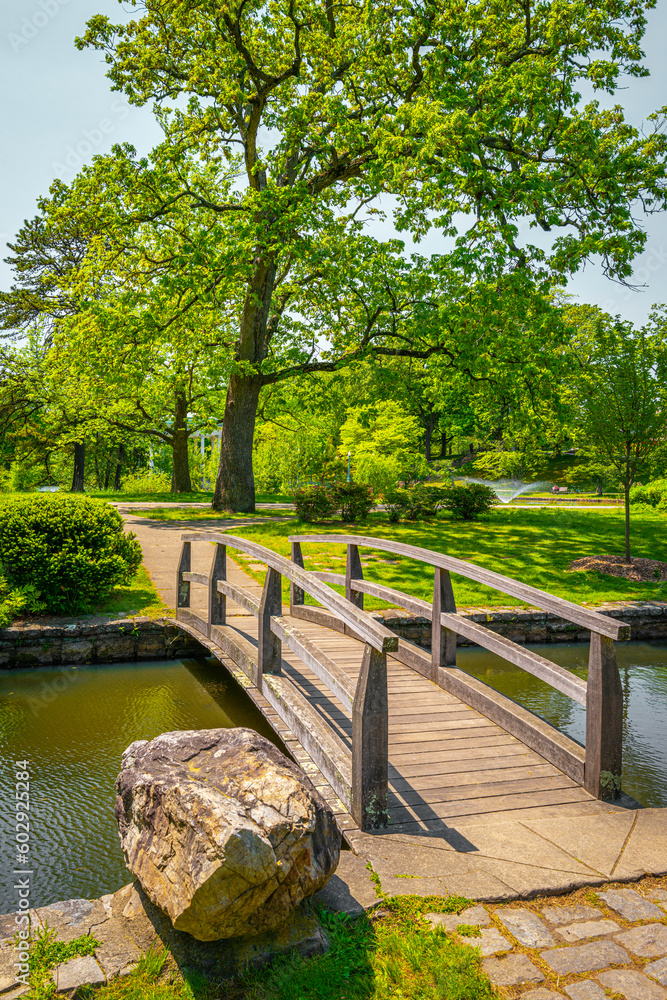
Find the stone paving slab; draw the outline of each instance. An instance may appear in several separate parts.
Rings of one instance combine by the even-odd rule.
[[[621,969],[603,973],[597,977],[600,983],[615,994],[620,994],[628,1000],[667,1000],[667,991],[649,979],[640,972],[633,970],[624,970]]]
[[[599,897],[613,910],[628,921],[661,919],[663,914],[659,907],[642,896],[636,890],[623,888],[599,893]]]
[[[585,939],[600,936],[613,934],[619,931],[620,927],[616,922],[606,919],[595,921],[585,921],[565,926],[559,928],[557,932],[566,942],[571,943],[578,942]]]
[[[660,960],[650,963],[644,967],[644,972],[651,977],[656,980],[662,985],[667,986],[667,958],[662,958]]]

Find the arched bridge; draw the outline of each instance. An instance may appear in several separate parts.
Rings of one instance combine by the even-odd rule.
[[[623,698],[613,641],[630,638],[630,626],[472,563],[382,538],[340,534],[295,535],[291,539],[291,560],[247,539],[221,532],[185,533],[177,578],[177,624],[201,640],[244,685],[300,762],[308,767],[335,807],[339,823],[347,832],[389,828],[388,833],[437,835],[453,818],[515,815],[517,810],[546,809],[576,804],[579,811],[620,794]],[[555,614],[591,632],[588,678],[586,682],[549,660],[457,614],[450,577],[453,572]],[[457,634],[538,677],[586,708],[585,748],[525,708],[458,668],[456,662]],[[364,578],[360,551],[374,549],[419,561],[434,568],[434,601],[424,601]],[[432,647],[430,653],[397,636],[362,608],[365,593],[432,619]],[[227,549],[241,551],[267,568],[262,595],[227,580]],[[310,543],[344,544],[348,555],[345,575],[305,570],[303,552]],[[192,545],[214,547],[209,573],[192,572]],[[206,588],[208,610],[201,615],[190,609],[192,586]],[[282,607],[282,578],[290,582],[290,605]],[[345,597],[333,590],[329,584],[345,585]]]

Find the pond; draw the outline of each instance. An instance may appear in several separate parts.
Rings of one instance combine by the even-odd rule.
[[[151,738],[165,731],[249,726],[276,743],[275,734],[244,691],[217,661],[171,661],[71,668],[0,671],[0,836],[0,914],[16,909],[13,871],[16,851],[14,838],[15,760],[30,760],[30,835],[32,880],[31,899],[33,907],[75,897],[91,898],[115,890],[130,881],[119,844],[113,809],[115,800],[114,784],[124,749],[137,739]]]
[[[618,664],[624,696],[623,789],[644,806],[667,806],[667,643],[616,643]],[[465,647],[457,649],[457,665],[500,692],[520,703],[581,744],[585,744],[585,708],[533,676],[480,649]],[[587,675],[588,644],[553,644],[527,647],[585,679]]]

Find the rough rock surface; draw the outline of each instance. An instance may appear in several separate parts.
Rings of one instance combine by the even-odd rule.
[[[256,935],[279,927],[299,903],[322,888],[337,866],[341,838],[331,810],[303,772],[264,738],[247,728],[165,733],[151,741],[136,741],[125,752],[117,784],[116,816],[127,865],[154,904],[167,913],[174,927],[204,942],[242,935]]]

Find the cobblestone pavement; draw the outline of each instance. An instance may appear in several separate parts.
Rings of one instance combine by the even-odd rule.
[[[433,914],[428,917],[434,926],[443,926],[453,934],[461,924],[477,928],[479,937],[458,937],[479,949],[483,957],[482,966],[501,997],[534,1000],[605,1000],[612,996],[629,1000],[667,1000],[667,878],[649,878],[633,885],[611,885],[595,890],[581,890],[561,897],[543,897],[526,902],[501,905],[476,904],[457,916]]]

